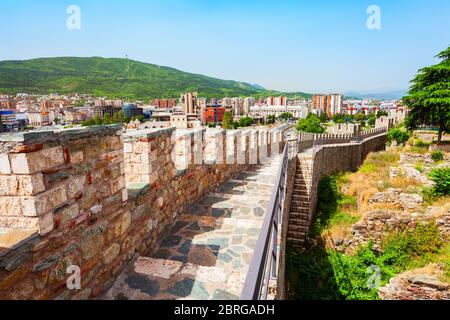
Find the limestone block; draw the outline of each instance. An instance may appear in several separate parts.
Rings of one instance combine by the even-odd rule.
[[[133,147],[132,143],[124,143],[124,153],[132,153],[133,151]]]
[[[125,179],[123,176],[119,177],[119,178],[112,181],[111,182],[111,193],[113,194],[119,191],[120,191],[125,188]]]
[[[0,196],[19,196],[23,195],[26,196],[33,195],[37,194],[45,190],[42,173],[38,173],[33,175],[27,176],[19,176],[15,175],[5,176],[0,176]]]
[[[123,148],[123,142],[121,137],[112,137],[111,140],[111,147],[110,145],[111,150],[119,150]]]
[[[57,147],[45,149],[35,152],[23,154],[10,154],[12,171],[18,174],[30,174],[50,169],[63,164],[64,162],[64,155],[62,147]]]
[[[11,168],[9,158],[7,154],[0,154],[0,174],[4,174],[6,175],[11,174]]]
[[[203,163],[203,130],[195,130],[194,133],[194,149],[193,147],[194,163],[196,165],[202,165]]]
[[[30,216],[38,216],[53,210],[61,205],[68,200],[67,193],[67,187],[65,184],[51,190],[44,192],[33,198],[35,213],[30,208],[29,212],[25,212],[25,215]]]
[[[260,130],[259,133],[259,140],[258,144],[259,160],[262,164],[266,162],[267,160],[268,155],[267,152],[268,151],[267,146],[267,140],[268,142],[267,135],[268,134],[267,130]]]
[[[238,135],[239,137],[241,132],[237,130],[228,130],[227,132],[226,145],[226,164],[231,164],[229,165],[236,164],[237,162],[237,156],[236,158],[237,153],[238,137]]]
[[[124,202],[128,201],[128,190],[124,188],[122,191],[122,201]]]
[[[247,155],[249,152],[249,141],[250,131],[246,130],[245,130],[241,132],[241,136],[238,142],[238,154],[237,152],[238,158],[238,164],[248,164]]]
[[[39,228],[39,220],[36,216],[36,218],[26,217],[12,217],[0,216],[0,228],[26,229],[31,230],[38,230]]]
[[[223,130],[213,129],[207,129],[205,135],[205,140],[206,144],[205,148],[204,157],[206,164],[224,164],[224,139]]]
[[[49,233],[53,230],[54,226],[54,218],[53,213],[52,214],[51,212],[39,217],[39,231],[40,235],[45,235]]]
[[[70,159],[72,164],[78,164],[83,162],[84,160],[84,155],[83,151],[78,151],[70,154]]]
[[[23,216],[28,209],[30,211],[35,213],[34,202],[32,199],[28,199],[24,197],[12,197],[2,196],[0,199],[0,216],[17,217]]]
[[[116,243],[114,243],[108,248],[107,248],[103,254],[103,260],[106,265],[108,265],[112,263],[118,256],[120,252],[120,245]]]
[[[178,170],[183,170],[188,168],[192,161],[192,144],[191,146],[192,132],[185,130],[177,130],[176,133],[175,154],[176,156],[176,166]]]
[[[256,130],[250,130],[250,138],[249,157],[249,164],[254,165],[258,164],[258,131]]]
[[[85,188],[86,180],[86,176],[84,175],[80,175],[78,176],[72,176],[68,184],[68,188],[67,195],[69,199],[74,198],[77,193],[82,192]]]
[[[122,162],[123,162],[124,156],[124,151],[122,150],[117,150],[106,153],[100,156],[100,160],[105,160],[109,162],[111,164],[118,164]]]
[[[74,219],[78,217],[80,210],[79,212],[79,207],[77,203],[74,204],[58,212],[58,216],[60,217],[60,223],[63,225],[69,221]]]

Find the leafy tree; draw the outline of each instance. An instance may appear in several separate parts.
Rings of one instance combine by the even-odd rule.
[[[242,117],[239,121],[239,122],[238,126],[241,127],[247,127],[251,126],[254,122],[254,119],[252,117],[246,116],[244,117]]]
[[[274,124],[276,120],[276,117],[273,115],[269,115],[268,117],[267,115],[265,122],[266,120],[266,124]]]
[[[364,121],[366,118],[366,116],[362,113],[356,113],[358,114],[354,115],[353,119],[358,122]]]
[[[345,115],[343,118],[344,122],[346,123],[350,123],[354,120],[353,119],[351,115]]]
[[[443,60],[438,64],[423,68],[419,70],[417,75],[411,82],[411,86],[407,96],[403,97],[403,101],[410,109],[410,113],[405,122],[408,129],[413,130],[422,125],[436,126],[439,130],[438,137],[438,143],[442,141],[443,134],[450,132],[450,47],[437,55],[437,57]]]
[[[298,121],[297,126],[297,130],[300,131],[312,133],[324,133],[325,129],[321,126],[321,122],[319,118],[314,114],[310,113],[307,117],[306,119],[302,119]]]
[[[432,179],[435,184],[433,188],[433,192],[436,197],[437,195],[437,197],[450,195],[450,168],[448,167],[446,168],[436,168],[432,170],[430,174],[430,178]]]
[[[135,119],[139,121],[141,123],[143,123],[145,120],[145,116],[143,115],[138,115],[140,116],[136,116]]]
[[[327,113],[321,113],[319,117],[319,118],[321,122],[321,123],[325,123],[329,121],[329,119]]]
[[[354,115],[354,121],[359,122],[361,126],[361,127],[365,127],[366,123],[365,124],[366,116],[366,115],[362,113],[357,113],[359,114]]]
[[[61,123],[61,118],[60,120],[57,116],[54,120],[54,122],[57,126],[58,125]]]
[[[378,118],[382,117],[383,116],[388,116],[388,112],[384,111],[379,111],[376,116]]]
[[[344,116],[340,114],[335,114],[333,117],[333,122],[338,123],[343,123],[343,120]]]
[[[103,123],[101,124],[108,125],[112,124],[111,115],[110,117],[109,113],[105,113],[105,114],[103,118]]]
[[[222,128],[225,129],[232,129],[233,127],[233,117],[231,113],[232,112],[225,112],[224,115],[222,124]]]
[[[376,122],[376,116],[373,114],[369,116],[368,121],[368,125],[371,126],[375,126]]]
[[[279,119],[284,120],[289,120],[293,118],[293,117],[292,113],[289,112],[285,112],[281,114],[278,117]]]
[[[393,128],[389,131],[387,136],[388,144],[390,144],[394,141],[396,141],[398,145],[403,145],[409,140],[410,136],[409,132],[405,128],[401,126],[396,126],[398,127]]]
[[[101,116],[97,115],[96,115],[93,120],[93,125],[102,125],[103,123],[103,119],[99,117]]]

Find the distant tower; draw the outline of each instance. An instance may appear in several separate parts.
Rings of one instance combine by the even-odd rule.
[[[125,78],[128,79],[129,77],[130,61],[127,53],[125,56],[125,57],[127,61],[125,73]]]

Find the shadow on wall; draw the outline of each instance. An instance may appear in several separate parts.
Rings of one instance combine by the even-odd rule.
[[[324,240],[319,236],[323,227],[328,225],[333,213],[337,211],[338,207],[339,196],[331,177],[324,177],[321,181],[318,188],[319,199],[317,206],[317,219],[310,229],[309,236],[318,240],[316,245],[303,251],[301,251],[293,247],[288,247],[286,262],[287,295],[289,299],[308,300],[338,300],[343,298],[339,292],[337,284],[335,280],[335,273],[333,265],[329,259],[329,255]]]

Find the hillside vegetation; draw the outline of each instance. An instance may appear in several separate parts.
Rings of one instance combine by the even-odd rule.
[[[329,299],[364,300],[389,299],[441,299],[450,296],[450,180],[449,153],[430,150],[430,144],[420,138],[420,133],[415,133],[404,146],[392,146],[389,151],[370,154],[357,172],[339,173],[323,178],[319,185],[316,219],[309,233],[310,240],[309,245],[303,252],[290,247],[287,256],[287,276],[291,299]],[[408,291],[411,286],[416,291]]]
[[[223,80],[201,75],[184,72],[171,68],[126,59],[93,57],[87,58],[63,57],[61,58],[43,58],[20,61],[0,61],[0,93],[10,94],[23,93],[42,94],[59,93],[63,94],[78,93],[129,99],[139,99],[172,98],[179,97],[181,92],[196,91],[203,97],[259,96],[283,94],[279,92],[265,90],[258,86],[242,82]],[[301,93],[291,93],[290,97],[308,97],[308,95]]]

